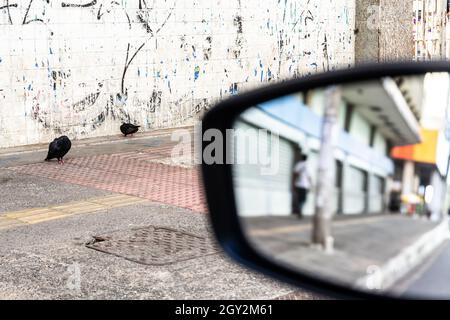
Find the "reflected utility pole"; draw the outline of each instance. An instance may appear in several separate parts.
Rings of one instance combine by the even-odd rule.
[[[333,250],[333,238],[331,232],[331,225],[333,216],[334,178],[334,149],[338,135],[338,119],[339,107],[341,100],[341,88],[337,86],[330,86],[325,91],[325,109],[322,126],[321,139],[321,146],[319,158],[319,163],[316,192],[315,209],[315,213],[313,221],[313,229],[312,238],[313,244],[322,246],[327,251]]]

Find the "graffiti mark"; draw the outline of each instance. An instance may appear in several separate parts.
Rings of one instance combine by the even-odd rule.
[[[18,6],[19,5],[15,3],[13,4],[9,4],[9,0],[6,0],[6,4],[4,6],[0,6],[0,10],[6,9],[6,10],[8,17],[9,22],[12,26],[13,23],[10,11],[10,8],[13,7],[17,8]]]
[[[129,115],[125,113],[125,111],[121,108],[116,108],[116,102],[114,97],[111,93],[108,100],[107,99],[106,111],[106,115],[110,115],[113,120],[117,120],[118,119],[123,122],[124,121],[128,121],[129,119]]]
[[[27,17],[31,6],[33,2],[33,0],[31,0],[28,5],[27,10],[26,8],[26,12],[24,16],[22,24],[26,24],[27,22]]]
[[[238,34],[242,34],[243,32],[242,17],[239,15],[237,15],[234,19],[234,24],[237,28],[237,32]]]
[[[242,8],[241,2],[238,0],[238,8],[233,20],[233,24],[236,29],[236,35],[234,48],[232,48],[232,52],[234,59],[238,59],[241,55],[241,52],[244,45],[243,27]]]
[[[196,66],[194,70],[194,81],[198,80],[200,73],[200,67],[198,66]]]
[[[63,7],[75,7],[82,8],[91,7],[97,4],[97,0],[91,0],[93,1],[82,4],[78,4],[62,2],[61,5]]]
[[[127,18],[128,24],[129,29],[131,29],[131,20],[129,15],[127,11],[119,2],[115,1],[111,1],[110,4],[111,7],[104,9],[103,4],[104,3],[101,3],[97,12],[97,20],[101,20],[104,15],[107,14],[111,13],[112,9],[112,6],[119,6],[122,10]],[[104,10],[104,11],[101,10],[105,9]]]
[[[83,111],[88,107],[93,106],[96,102],[100,95],[100,91],[99,91],[90,94],[81,100],[77,102],[72,105],[73,110],[78,112]]]
[[[147,105],[148,108],[149,106],[149,112],[153,113],[155,112],[157,107],[161,105],[162,99],[162,91],[158,91],[154,90],[152,93],[152,95]]]
[[[235,95],[238,94],[238,84],[236,83],[232,83],[229,89],[229,91],[231,95]]]
[[[308,24],[308,20],[309,21],[313,22],[314,21],[314,17],[311,11],[309,9],[307,12],[307,15],[304,20],[305,26],[309,25]]]
[[[171,16],[174,8],[171,8],[167,16],[162,23],[156,30],[155,33],[151,27],[149,22],[150,18],[150,12],[153,8],[148,8],[146,3],[145,0],[140,0],[139,3],[139,10],[137,14],[137,18],[144,28],[152,37],[160,32],[163,27],[164,29],[164,27]]]
[[[46,112],[40,108],[40,106],[41,94],[39,90],[36,95],[33,97],[32,101],[32,105],[31,114],[32,118],[36,120],[43,125],[44,128],[49,128],[51,127],[49,122],[47,122],[45,115],[47,115],[47,112]]]
[[[127,90],[125,86],[125,81],[128,69],[133,61],[137,55],[144,47],[155,35],[159,33],[166,24],[172,15],[174,7],[170,8],[170,10],[168,14],[162,23],[154,33],[148,22],[148,13],[151,9],[148,8],[145,0],[139,0],[139,10],[137,14],[138,20],[145,26],[146,32],[150,34],[150,37],[138,47],[130,58],[129,57],[130,53],[131,45],[132,44],[128,43],[127,48],[125,64],[123,71],[121,82],[121,95],[127,95]],[[147,20],[142,15],[144,10],[147,14]]]
[[[43,19],[37,18],[29,20],[27,20],[30,9],[33,3],[33,0],[30,0],[27,7],[22,23],[23,25],[28,24],[32,22],[39,22],[44,23]],[[50,0],[40,0],[48,4],[50,3]]]
[[[58,90],[57,89],[57,87],[63,87],[64,85],[64,81],[70,77],[71,76],[70,71],[66,72],[53,70],[50,74],[51,76],[51,85],[54,91]]]
[[[212,38],[211,36],[207,36],[206,39],[207,46],[203,49],[203,57],[206,61],[210,59],[212,52]]]
[[[142,43],[144,44],[141,44],[131,57],[129,60],[129,56],[131,44],[129,43],[128,42],[125,63],[125,65],[123,71],[121,82],[121,94],[126,96],[127,94],[127,90],[125,87],[125,80],[126,74],[130,65],[137,55],[141,49],[145,46],[146,42]]]
[[[237,34],[235,42],[235,47],[233,50],[233,55],[235,59],[239,58],[241,54],[241,50],[242,50],[244,40],[243,33],[242,18],[240,15],[236,15],[233,22],[237,30]]]
[[[70,77],[70,70],[69,72],[57,71],[53,71],[52,70],[51,75],[54,81],[57,81],[58,78],[65,79],[66,79]]]
[[[284,30],[282,30],[279,32],[278,39],[278,72],[281,72],[281,68],[284,50],[285,46],[284,48],[285,41],[284,43]]]
[[[197,114],[207,109],[208,109],[209,106],[208,99],[202,99],[201,101],[194,106],[193,110],[194,114]]]
[[[300,18],[296,20],[293,25],[291,31],[293,31],[300,22],[303,24],[303,22],[306,28],[308,25],[308,21],[313,22],[315,21],[314,16],[311,10],[310,9],[306,9],[304,10],[303,10],[299,17]],[[306,8],[307,7],[310,5],[310,1],[312,0],[308,0],[306,4]]]
[[[328,43],[327,36],[325,33],[324,38],[324,42],[322,43],[323,49],[323,54],[324,58],[323,67],[325,71],[329,71],[330,69],[329,52],[328,47]]]

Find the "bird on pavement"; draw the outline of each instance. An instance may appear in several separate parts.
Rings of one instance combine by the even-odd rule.
[[[45,160],[45,161],[49,161],[56,158],[57,159],[59,164],[64,164],[64,162],[63,157],[68,153],[71,148],[71,140],[66,136],[61,136],[61,137],[54,139],[49,145],[49,149],[48,154]]]
[[[132,135],[138,131],[140,127],[141,126],[137,126],[130,123],[123,123],[120,127],[121,132],[125,135],[125,138],[128,135]]]

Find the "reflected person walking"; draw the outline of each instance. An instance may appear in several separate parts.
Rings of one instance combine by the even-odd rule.
[[[304,213],[303,210],[305,203],[306,203],[308,194],[312,186],[312,180],[308,170],[308,156],[302,155],[301,159],[295,166],[294,171],[296,175],[295,186],[297,190],[298,196],[299,218],[303,218]]]

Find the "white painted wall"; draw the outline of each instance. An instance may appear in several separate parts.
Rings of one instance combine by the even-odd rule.
[[[219,99],[237,91],[245,90],[265,82],[341,67],[347,67],[354,63],[355,0],[269,0],[265,1],[249,0],[212,1],[208,0],[111,1],[73,0],[58,1],[26,0],[0,0],[0,49],[0,148],[45,142],[60,134],[66,134],[75,139],[117,134],[120,121],[128,120],[142,124],[145,130],[186,124]]]
[[[350,132],[349,130],[350,135],[365,145],[368,146],[370,145],[370,133],[371,127],[369,122],[357,111],[353,113],[350,126]]]
[[[388,156],[388,143],[385,137],[381,134],[379,130],[376,130],[374,141],[374,145],[373,148],[379,153],[383,155]]]

